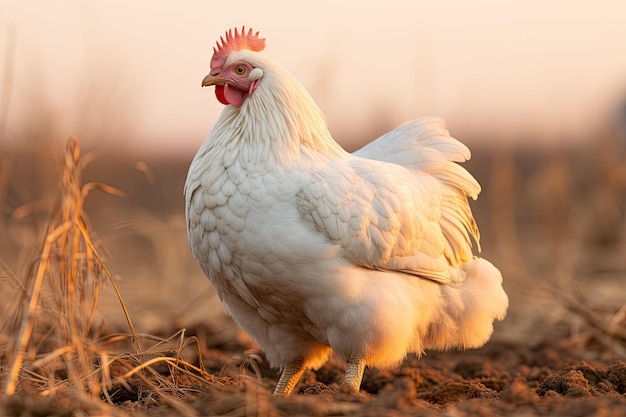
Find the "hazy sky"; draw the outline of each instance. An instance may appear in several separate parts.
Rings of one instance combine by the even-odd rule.
[[[312,2],[280,1],[170,1],[0,0],[0,121],[7,116],[7,139],[21,141],[31,130],[48,129],[55,136],[79,135],[84,141],[93,136],[116,145],[193,152],[205,138],[222,108],[210,89],[200,89],[200,81],[207,72],[214,43],[227,28],[244,25],[260,31],[267,41],[266,51],[301,80],[324,111],[337,140],[349,147],[352,140],[369,141],[372,134],[423,114],[443,116],[454,134],[503,141],[537,138],[581,138],[610,115],[621,98],[626,97],[626,1],[466,1],[460,0],[438,1],[353,1],[319,0]]]

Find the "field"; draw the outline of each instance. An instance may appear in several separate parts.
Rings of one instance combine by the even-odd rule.
[[[410,356],[400,367],[388,370],[366,369],[361,391],[355,394],[339,388],[344,366],[333,360],[319,370],[306,372],[291,398],[273,398],[271,394],[279,375],[268,367],[262,351],[224,315],[216,295],[188,252],[183,212],[182,187],[190,160],[139,160],[127,155],[80,152],[78,142],[69,141],[65,151],[59,142],[36,141],[0,154],[0,314],[0,416],[75,416],[80,415],[223,416],[435,416],[622,416],[626,414],[626,152],[611,133],[587,144],[545,147],[473,147],[473,159],[466,165],[483,185],[482,195],[473,207],[482,235],[483,254],[502,270],[511,305],[507,319],[497,324],[493,338],[484,348],[462,352],[429,352],[421,358]]]

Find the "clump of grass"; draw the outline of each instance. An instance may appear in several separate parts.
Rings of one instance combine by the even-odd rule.
[[[183,415],[194,415],[193,409],[176,399],[190,392],[193,388],[179,388],[177,383],[180,378],[196,379],[196,386],[217,381],[203,368],[198,339],[186,337],[184,329],[165,339],[137,333],[121,294],[101,255],[103,249],[95,237],[84,209],[85,200],[91,191],[97,190],[113,195],[124,195],[118,189],[104,184],[91,182],[82,184],[82,171],[92,159],[88,156],[81,157],[79,143],[75,137],[67,141],[60,193],[33,267],[22,281],[13,275],[12,282],[17,288],[16,307],[3,313],[2,321],[6,329],[14,324],[10,332],[13,346],[3,384],[4,397],[12,397],[21,391],[46,397],[55,396],[85,410],[97,409],[100,413],[111,414],[106,410],[106,403],[113,404],[130,400],[148,405],[162,400]],[[115,291],[128,326],[128,334],[103,334],[95,322],[100,291],[106,283]],[[195,345],[201,365],[195,366],[183,359],[182,351]],[[27,214],[30,206],[23,206],[21,215]]]
[[[124,310],[131,332],[136,340],[135,331],[120,294],[91,237],[89,221],[83,209],[85,199],[91,191],[97,189],[115,195],[121,195],[120,191],[107,185],[96,183],[81,184],[82,170],[89,160],[81,161],[78,141],[71,137],[67,144],[60,197],[55,207],[29,283],[25,288],[25,304],[14,352],[5,382],[5,394],[11,396],[16,392],[24,360],[37,357],[37,346],[48,346],[54,349],[45,356],[37,358],[33,363],[39,367],[44,365],[55,366],[62,365],[67,372],[67,380],[83,391],[98,395],[99,391],[93,372],[94,364],[90,357],[90,334],[96,309],[101,284],[104,277],[108,278],[117,292],[120,304]],[[33,339],[35,329],[47,325],[51,326],[39,336],[37,341]]]

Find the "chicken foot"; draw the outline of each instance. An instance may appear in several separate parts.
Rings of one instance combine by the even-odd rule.
[[[357,392],[359,392],[365,367],[366,365],[364,359],[355,358],[351,358],[348,362],[346,367],[345,376],[343,384],[351,387]]]
[[[282,371],[278,382],[273,394],[275,396],[289,396],[292,392],[305,370],[303,358],[298,358],[285,367]],[[345,376],[343,384],[349,386],[357,392],[359,391],[364,371],[366,365],[363,359],[354,358],[349,360],[346,367]]]
[[[289,396],[292,392],[300,378],[304,372],[304,361],[301,357],[292,362],[283,369],[277,385],[274,391],[273,396]]]

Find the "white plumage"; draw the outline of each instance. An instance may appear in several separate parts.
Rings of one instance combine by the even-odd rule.
[[[185,186],[186,210],[189,241],[193,256],[213,284],[228,314],[261,345],[272,366],[284,368],[275,394],[290,394],[304,369],[322,366],[331,352],[347,362],[345,383],[359,389],[364,366],[394,366],[410,352],[421,353],[425,350],[481,347],[493,332],[493,320],[504,318],[508,305],[499,271],[487,261],[473,256],[472,241],[479,242],[478,230],[466,199],[477,197],[481,186],[460,164],[471,156],[468,148],[450,136],[441,118],[423,117],[389,132],[353,154],[346,153],[330,136],[324,117],[302,85],[283,68],[260,53],[263,44],[256,34],[229,32],[215,50],[210,72],[202,85],[215,85],[218,99],[227,105],[191,164]]]

